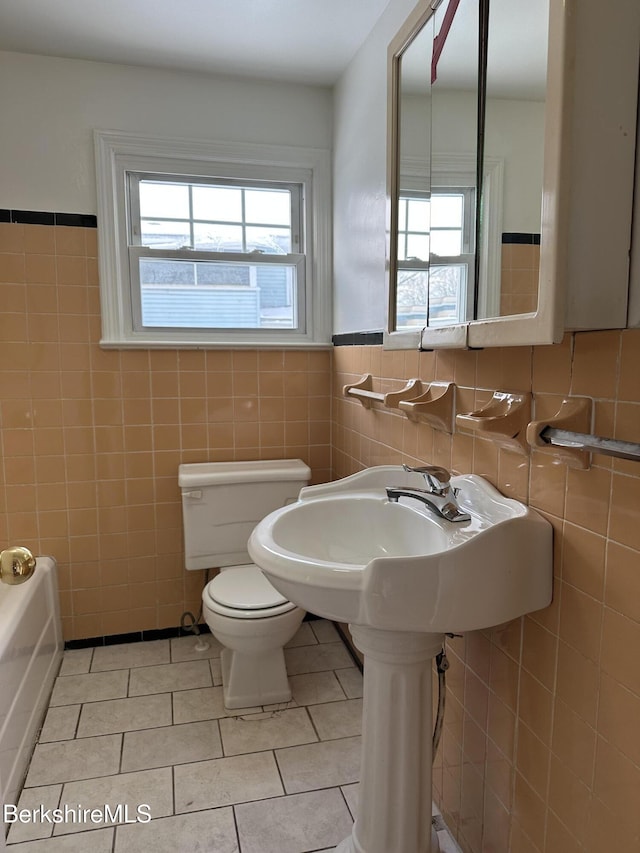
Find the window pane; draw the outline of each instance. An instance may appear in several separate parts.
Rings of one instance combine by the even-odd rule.
[[[178,284],[195,284],[195,265],[191,262],[164,260],[140,259],[140,280],[143,285],[160,284],[165,284],[169,285]]]
[[[449,257],[462,254],[462,232],[458,230],[436,230],[431,233],[432,246],[432,250],[435,255],[442,257]]]
[[[250,268],[246,265],[234,264],[217,264],[205,262],[196,262],[195,265],[197,284],[211,284],[220,285],[218,284],[249,286],[251,283]]]
[[[241,188],[209,186],[193,186],[193,217],[197,219],[241,223],[242,219],[242,192]]]
[[[462,228],[463,224],[464,204],[464,199],[463,195],[442,195],[434,194],[431,201],[432,207],[431,206],[432,227],[451,227]]]
[[[408,215],[407,219],[408,225],[407,230],[427,233],[430,228],[430,205],[429,201],[423,200],[410,199],[408,202]]]
[[[429,235],[419,235],[407,234],[406,249],[407,258],[418,258],[425,261],[429,260],[430,249],[429,248],[430,244]]]
[[[291,223],[291,203],[289,191],[268,189],[264,190],[246,189],[245,194],[245,217],[247,222],[258,224],[268,224],[285,226],[289,227]]]
[[[142,245],[158,248],[168,249],[179,248],[190,245],[191,240],[189,222],[184,222],[141,220],[141,241]]]
[[[150,328],[277,328],[292,329],[296,327],[297,310],[295,297],[296,291],[296,270],[294,265],[177,261],[140,258],[140,277],[142,326]]]
[[[233,252],[240,252],[244,251],[243,244],[242,226],[194,223],[194,248],[199,250]]]
[[[446,325],[464,320],[465,315],[467,276],[468,270],[466,264],[450,264],[452,265],[431,266],[429,278],[429,326],[435,326]]]
[[[189,193],[187,185],[175,183],[165,183],[141,181],[139,186],[140,196],[140,214],[144,217],[181,218],[188,219],[190,215],[189,208]]]
[[[264,227],[247,227],[246,232],[246,251],[250,251],[259,250],[265,253],[272,254],[287,254],[291,252],[291,234],[289,229],[281,229]]]
[[[397,304],[396,329],[422,327],[426,325],[427,317],[427,295],[429,276],[428,270],[400,270],[398,274],[397,289]]]

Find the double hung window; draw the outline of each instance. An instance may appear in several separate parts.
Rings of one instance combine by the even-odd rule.
[[[319,179],[327,167],[325,152],[304,151],[289,166],[272,146],[227,146],[199,144],[189,160],[160,143],[160,151],[133,151],[125,139],[97,133],[99,185],[103,192],[101,247],[106,250],[101,269],[104,345],[191,346],[224,345],[296,345],[328,342],[328,208]],[[285,149],[290,160],[300,149]],[[267,162],[276,153],[280,162]]]

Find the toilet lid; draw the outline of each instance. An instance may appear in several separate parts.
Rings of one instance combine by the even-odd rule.
[[[233,568],[221,573],[212,580],[208,586],[208,592],[211,599],[225,607],[240,610],[263,610],[280,606],[288,603],[287,599],[275,589],[258,567],[253,564]]]

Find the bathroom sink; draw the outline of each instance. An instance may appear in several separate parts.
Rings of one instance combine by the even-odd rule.
[[[482,629],[497,625],[549,605],[552,592],[552,528],[547,521],[524,504],[505,497],[479,475],[454,476],[450,482],[458,491],[458,505],[471,516],[469,521],[451,522],[439,517],[417,500],[403,496],[396,502],[388,501],[385,489],[425,487],[421,475],[404,471],[400,466],[376,466],[330,484],[303,488],[298,501],[270,514],[256,526],[249,541],[249,554],[277,589],[290,600],[309,611],[329,619],[386,630],[443,633]]]

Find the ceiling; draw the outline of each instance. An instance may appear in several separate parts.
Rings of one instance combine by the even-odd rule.
[[[390,0],[0,0],[0,50],[219,74],[225,74],[330,86],[336,82],[372,29]]]
[[[487,78],[487,97],[543,101],[546,95],[547,52],[549,11],[549,0],[491,0],[489,18]],[[462,0],[457,10],[437,67],[437,89],[472,90],[477,89],[479,8],[477,0]],[[443,3],[434,16],[435,31],[427,25],[402,55],[402,91],[412,94],[425,94],[429,92],[430,70],[424,58],[430,55],[435,32],[441,31],[447,4]]]

